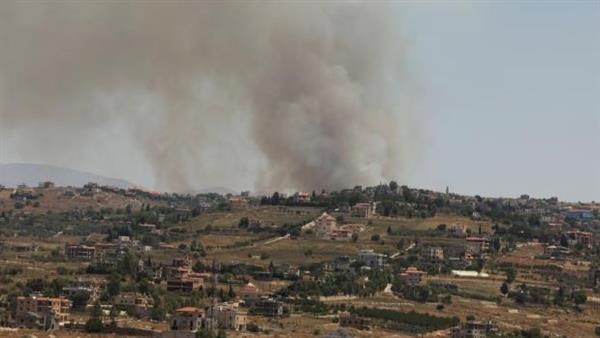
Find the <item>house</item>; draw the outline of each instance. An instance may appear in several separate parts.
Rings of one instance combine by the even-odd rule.
[[[88,303],[92,303],[99,297],[100,293],[100,287],[99,283],[92,281],[76,281],[67,286],[63,287],[62,291],[62,295],[69,299],[73,297],[75,294],[84,293],[89,296]]]
[[[362,317],[352,314],[346,312],[339,315],[339,325],[343,327],[352,327],[361,330],[368,330],[371,323],[371,319]]]
[[[351,215],[354,217],[370,218],[374,213],[374,210],[371,204],[372,203],[358,203],[351,207]]]
[[[181,278],[179,279],[171,279],[167,281],[167,291],[171,291],[190,292],[194,290],[203,289],[203,282],[202,280],[187,278]]]
[[[452,328],[450,338],[484,338],[490,335],[496,335],[499,331],[498,327],[494,322],[490,321],[479,321],[469,320],[464,324],[460,327]]]
[[[294,199],[296,203],[309,203],[311,200],[311,194],[307,192],[298,192],[294,195]]]
[[[427,274],[426,272],[418,270],[416,267],[408,267],[407,269],[402,272],[398,275],[399,279],[407,286],[412,287],[419,285]]]
[[[55,186],[54,182],[48,181],[44,181],[46,182],[41,182],[38,184],[38,188],[43,189],[50,189],[55,187]]]
[[[566,219],[570,219],[580,221],[586,221],[591,220],[594,218],[594,214],[592,210],[588,209],[573,209],[566,211],[565,216]]]
[[[548,245],[544,247],[544,256],[545,256],[556,259],[562,259],[570,255],[571,251],[569,248],[561,246],[552,245]]]
[[[467,225],[463,224],[455,223],[448,227],[447,231],[453,235],[461,237],[466,235],[467,233],[468,228]]]
[[[161,337],[164,338],[195,338],[197,332],[206,327],[206,320],[204,310],[193,307],[184,307],[176,310],[169,323],[169,331],[162,332]]]
[[[489,249],[489,239],[480,237],[467,237],[466,240],[466,245],[467,251],[469,251],[473,254],[477,255],[481,255],[488,251]]]
[[[353,233],[351,230],[341,229],[334,229],[327,233],[326,238],[330,240],[339,241],[350,241],[352,238]]]
[[[81,245],[65,244],[65,254],[68,258],[72,259],[85,260],[92,260],[96,253],[96,248],[92,246]]]
[[[361,250],[358,255],[357,260],[367,266],[373,269],[376,268],[383,268],[384,262],[386,255],[377,253],[372,250]]]
[[[435,264],[439,264],[443,262],[444,260],[444,252],[443,248],[437,246],[435,247],[428,247],[426,250],[426,254],[429,261]]]
[[[581,245],[585,247],[591,248],[593,243],[593,234],[590,232],[579,231],[575,230],[576,231],[570,231],[566,232],[567,240],[569,245],[572,246]]]
[[[152,306],[152,299],[139,293],[133,292],[123,292],[113,298],[113,305],[119,309],[124,309],[134,313],[138,317],[145,317],[149,315],[149,311]]]
[[[214,307],[210,307],[207,312],[207,317],[215,319],[217,323],[219,328],[225,329],[229,329],[239,331],[245,330],[247,321],[246,314],[241,312],[239,308],[239,304],[235,302],[230,303],[225,303],[218,305]]]
[[[230,205],[233,210],[245,210],[249,208],[249,203],[247,199],[243,197],[239,196],[233,196],[228,199]]]
[[[72,304],[70,300],[63,298],[55,298],[39,296],[30,296],[26,297],[17,297],[15,315],[16,323],[25,324],[32,319],[31,313],[38,315],[36,317],[43,317],[49,315],[53,317],[59,325],[68,320],[70,308]],[[49,318],[46,318],[45,321]]]
[[[302,227],[302,231],[312,230],[317,237],[324,237],[333,230],[337,229],[337,223],[335,217],[332,216],[325,212],[315,220],[306,224]]]
[[[249,312],[253,315],[258,315],[268,317],[282,317],[285,313],[285,307],[283,303],[274,299],[270,298],[263,298],[251,305]]]
[[[262,295],[261,291],[255,285],[251,283],[247,283],[247,284],[240,288],[237,293],[238,297],[242,300],[242,305],[247,306],[245,307],[250,307],[261,299]]]

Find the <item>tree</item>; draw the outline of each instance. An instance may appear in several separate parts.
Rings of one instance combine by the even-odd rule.
[[[90,333],[97,333],[102,331],[103,329],[103,325],[101,317],[102,315],[102,310],[99,301],[96,301],[91,311],[91,318],[86,322],[85,326],[85,330]]]
[[[102,315],[102,310],[99,301],[96,301],[93,306],[91,312],[91,317],[94,318],[100,318]]]
[[[388,226],[387,230],[387,234],[390,235],[392,234],[392,230],[391,226]]]
[[[112,274],[106,286],[107,293],[108,293],[110,297],[115,296],[119,294],[121,290],[121,279],[119,275],[117,274]]]
[[[516,270],[512,267],[510,267],[505,270],[506,276],[506,282],[510,284],[511,283],[516,279],[517,274]]]
[[[85,291],[78,291],[71,296],[72,306],[74,309],[79,310],[84,309],[90,297],[89,293]]]
[[[504,295],[507,295],[509,291],[509,288],[507,283],[506,281],[504,282],[503,283],[500,288],[500,292]]]
[[[102,332],[103,328],[103,324],[101,319],[99,318],[91,318],[86,322],[85,327],[85,331],[89,333],[97,333]]]
[[[586,293],[582,290],[578,290],[578,291],[573,292],[573,300],[576,306],[578,307],[579,305],[583,304],[587,301],[587,297]]]
[[[359,237],[357,233],[353,233],[351,237],[352,242],[357,242],[357,241]]]
[[[390,190],[394,192],[396,192],[398,188],[398,183],[394,181],[390,181],[389,186]]]

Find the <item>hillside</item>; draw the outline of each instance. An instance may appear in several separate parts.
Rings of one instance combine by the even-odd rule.
[[[50,165],[23,163],[12,163],[8,164],[0,164],[0,184],[9,187],[14,187],[20,184],[25,184],[29,186],[37,186],[40,181],[52,181],[58,186],[75,186],[79,187],[89,182],[94,182],[103,185],[113,186],[121,188],[126,188],[133,187],[133,184],[124,180],[120,179],[106,177],[86,172]]]

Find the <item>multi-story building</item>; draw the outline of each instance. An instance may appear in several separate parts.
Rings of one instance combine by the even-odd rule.
[[[351,215],[354,217],[370,218],[373,214],[373,209],[371,203],[358,203],[351,207]]]
[[[87,260],[91,260],[95,257],[96,251],[95,247],[91,246],[66,244],[65,247],[65,254],[68,258],[75,259]]]
[[[571,246],[581,245],[585,247],[591,247],[593,243],[593,235],[591,232],[577,231],[568,231],[566,233],[568,244]]]
[[[54,317],[59,324],[68,320],[69,312],[72,304],[70,300],[63,298],[54,298],[39,296],[30,296],[26,297],[17,297],[15,316],[15,320],[22,323],[30,316],[29,313],[34,313],[40,315],[50,315]]]
[[[149,315],[149,311],[152,305],[152,299],[139,293],[133,292],[123,292],[113,298],[113,306],[122,309],[126,309],[132,311],[139,317],[144,317]]]
[[[361,250],[358,255],[357,260],[362,263],[369,267],[374,269],[383,267],[385,260],[386,255],[374,252],[374,250]]]
[[[466,240],[466,246],[467,250],[476,255],[482,255],[489,250],[489,239],[480,237],[467,237]]]
[[[175,313],[171,318],[169,325],[169,331],[162,332],[161,338],[195,338],[197,332],[205,328],[205,312],[201,309],[193,307],[185,307],[176,310]]]
[[[401,272],[398,277],[399,277],[402,282],[407,286],[412,287],[419,285],[422,281],[423,277],[424,277],[428,274],[426,272],[418,270],[416,267],[408,267],[405,271]]]
[[[352,327],[361,330],[369,329],[369,327],[371,324],[371,320],[367,318],[361,317],[353,314],[347,313],[343,313],[339,315],[339,325],[343,327]]]
[[[489,335],[494,335],[498,333],[498,328],[496,324],[491,321],[478,321],[470,320],[460,327],[454,328],[451,333],[451,338],[485,338]]]
[[[285,313],[285,307],[283,303],[279,301],[275,300],[271,298],[263,298],[253,304],[250,308],[250,314],[257,315],[269,317],[282,317]]]
[[[218,324],[218,327],[224,329],[229,329],[239,331],[246,329],[246,325],[247,319],[246,314],[241,312],[238,303],[228,303],[220,304],[214,307],[210,307],[207,312],[207,317],[215,319]]]
[[[203,288],[203,282],[201,279],[183,278],[177,279],[169,279],[167,282],[167,291],[174,291],[189,292]]]

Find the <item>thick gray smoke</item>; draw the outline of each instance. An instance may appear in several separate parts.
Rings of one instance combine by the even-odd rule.
[[[4,1],[0,4],[0,131],[27,130],[29,135],[20,135],[24,149],[50,143],[70,154],[77,148],[93,151],[94,142],[111,142],[110,132],[105,138],[93,137],[112,129],[126,135],[135,149],[140,149],[153,170],[157,187],[164,190],[187,190],[223,181],[224,166],[243,174],[248,162],[263,158],[265,164],[253,173],[255,187],[260,190],[335,188],[371,183],[402,176],[416,144],[418,122],[414,99],[413,81],[406,69],[407,57],[406,43],[398,33],[396,9],[380,5],[322,5],[314,3],[200,2],[93,2],[45,3]],[[43,149],[45,153],[60,153],[59,149]]]

